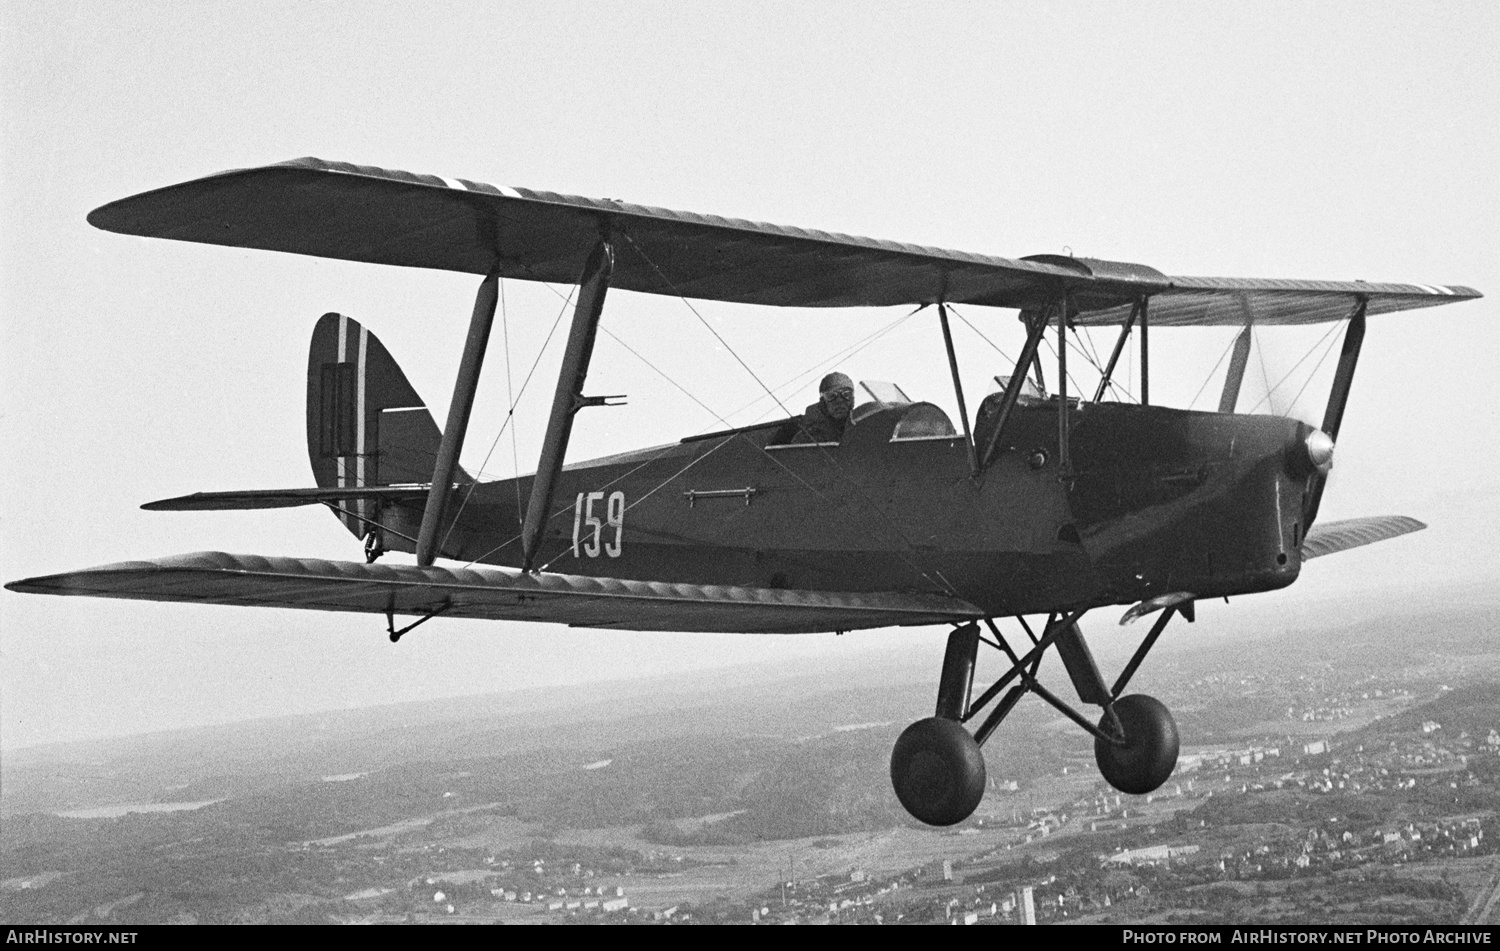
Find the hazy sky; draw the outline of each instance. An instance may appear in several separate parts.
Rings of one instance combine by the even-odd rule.
[[[145,513],[140,503],[194,491],[310,485],[302,404],[307,340],[317,316],[332,309],[359,318],[381,337],[442,420],[478,278],[123,237],[90,229],[86,212],[116,198],[219,171],[307,155],[1005,255],[1064,252],[1145,263],[1172,274],[1466,283],[1492,295],[1482,302],[1372,319],[1322,518],[1403,512],[1433,525],[1407,539],[1313,563],[1293,589],[1213,610],[1224,631],[1255,618],[1313,616],[1331,595],[1366,591],[1372,606],[1452,598],[1497,586],[1497,319],[1500,284],[1499,12],[1494,4],[679,3],[0,3],[0,157],[4,487],[0,579],[202,549],[357,559],[358,543],[321,508],[249,513]],[[380,618],[0,594],[0,743],[6,747],[276,714],[744,662],[814,665],[824,651],[905,643],[936,680],[941,631],[779,638],[601,633],[438,619],[392,647]],[[760,391],[679,300],[611,293],[604,325],[725,416]],[[600,339],[591,391],[630,393],[630,406],[581,416],[570,459],[668,441],[719,424],[607,336]],[[789,380],[905,311],[804,312],[696,304],[762,378]],[[914,395],[954,407],[939,334],[925,312],[839,366],[860,379],[895,380]],[[1153,395],[1186,406],[1229,340],[1221,331],[1153,335]],[[510,352],[518,387],[561,303],[546,287],[505,285]],[[479,469],[506,412],[506,351],[497,325],[464,459]],[[518,412],[521,470],[534,467],[559,348],[553,345]],[[1265,340],[1245,388],[1255,399],[1323,333]],[[965,327],[960,358],[971,394],[1007,365]],[[1013,312],[966,308],[963,315],[1011,353],[1018,345]],[[508,434],[484,468],[499,478],[514,472]],[[1318,417],[1325,388],[1315,381],[1299,411]],[[807,377],[784,398],[799,407],[814,397]],[[1087,627],[1103,633],[1118,615],[1104,610]]]

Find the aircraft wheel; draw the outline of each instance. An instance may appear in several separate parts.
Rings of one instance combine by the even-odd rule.
[[[364,537],[364,552],[367,564],[372,564],[384,554],[385,550],[381,533],[376,529],[371,529]]]
[[[963,821],[976,809],[984,793],[986,780],[985,762],[979,746],[967,729],[955,720],[934,717],[914,722],[898,738],[891,756],[891,779],[898,799],[911,815],[929,825],[948,826]]]
[[[1128,695],[1114,702],[1113,709],[1124,730],[1126,742],[1122,747],[1096,738],[1095,747],[1096,761],[1103,776],[1114,788],[1126,793],[1138,795],[1154,791],[1169,778],[1176,765],[1179,749],[1179,737],[1175,723],[1167,707],[1156,699],[1146,695]],[[1107,715],[1100,721],[1101,730],[1110,731],[1112,726]]]

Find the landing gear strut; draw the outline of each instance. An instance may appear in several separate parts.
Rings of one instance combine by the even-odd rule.
[[[896,795],[910,814],[929,825],[948,826],[962,821],[974,812],[983,796],[986,783],[985,762],[978,742],[960,722],[969,705],[975,663],[980,634],[976,623],[958,628],[949,635],[935,715],[910,725],[897,740],[891,756],[891,776]]]
[[[1076,623],[1084,611],[1052,616],[1038,638],[1023,617],[1016,617],[1033,644],[1027,655],[1017,656],[992,620],[985,620],[995,640],[984,639],[977,624],[965,624],[950,633],[934,716],[912,724],[899,736],[891,757],[891,778],[897,796],[910,815],[930,825],[949,826],[967,819],[980,804],[986,784],[985,760],[980,748],[1024,695],[1033,692],[1095,737],[1095,759],[1105,780],[1122,792],[1139,795],[1155,790],[1171,776],[1179,754],[1179,738],[1175,723],[1164,703],[1143,694],[1120,695],[1174,613],[1192,618],[1192,603],[1165,609],[1113,687],[1106,686]],[[1081,701],[1101,706],[1104,713],[1096,725],[1035,680],[1044,652],[1055,645]],[[1012,663],[1008,671],[972,703],[971,696],[976,654],[981,641],[1003,652]],[[973,734],[962,725],[975,717],[1016,680]]]

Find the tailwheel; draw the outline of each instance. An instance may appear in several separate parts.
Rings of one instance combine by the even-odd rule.
[[[385,548],[382,533],[378,528],[371,528],[364,537],[364,552],[367,564],[372,564],[384,554]]]
[[[1166,706],[1148,695],[1134,694],[1114,700],[1112,711],[1123,734],[1123,743],[1111,742],[1096,736],[1095,751],[1097,764],[1106,781],[1121,792],[1139,795],[1154,791],[1168,779],[1175,768],[1179,751],[1179,738],[1175,722]],[[1115,726],[1108,711],[1099,724],[1102,733],[1116,734]]]
[[[967,729],[953,719],[931,717],[912,724],[898,738],[891,756],[891,778],[897,797],[910,814],[928,825],[949,826],[961,822],[973,813],[984,794],[986,782],[985,762],[978,743]],[[1173,756],[1175,761],[1176,748],[1174,731]]]

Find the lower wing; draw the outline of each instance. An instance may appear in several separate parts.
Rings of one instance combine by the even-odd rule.
[[[656,631],[759,633],[806,633],[942,623],[982,618],[983,612],[968,602],[938,594],[887,592],[835,592],[679,584],[544,573],[531,575],[512,569],[488,567],[426,567],[200,552],[145,561],[135,561],[12,582],[4,587],[17,592],[331,611],[561,623],[579,627]]]
[[[1301,547],[1302,559],[1306,560],[1385,540],[1427,528],[1426,524],[1407,516],[1379,516],[1351,519],[1319,524],[1309,531]]]

